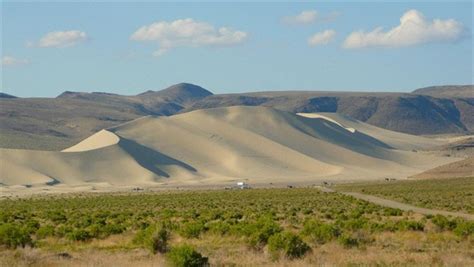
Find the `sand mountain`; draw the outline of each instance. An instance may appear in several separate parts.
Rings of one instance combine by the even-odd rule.
[[[74,146],[60,152],[1,149],[0,160],[3,166],[0,170],[0,182],[5,185],[44,184],[62,183],[70,185],[88,183],[102,183],[116,185],[128,185],[157,183],[180,184],[219,184],[245,180],[254,183],[266,183],[311,182],[332,179],[361,179],[380,178],[388,175],[392,177],[405,177],[454,160],[453,158],[430,156],[411,151],[436,145],[438,141],[431,139],[388,131],[336,114],[295,114],[265,107],[232,107],[201,110],[165,117],[146,116],[127,123],[100,131]]]
[[[422,94],[426,89],[412,93],[367,93],[345,92],[303,92],[299,91],[283,92],[267,92],[236,94],[224,94],[214,95],[209,91],[196,85],[181,83],[159,91],[149,91],[136,95],[128,96],[106,93],[86,93],[66,91],[56,98],[0,98],[0,147],[48,150],[61,150],[74,144],[99,130],[117,125],[145,115],[162,115],[167,116],[193,110],[243,105],[248,106],[265,106],[295,113],[300,112],[336,112],[379,127],[391,130],[413,134],[427,134],[464,133],[474,132],[474,97],[459,97],[460,90],[464,93],[465,87],[444,87],[442,96],[434,96]]]

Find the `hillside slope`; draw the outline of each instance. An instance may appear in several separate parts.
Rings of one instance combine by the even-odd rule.
[[[469,157],[469,158],[440,166],[434,168],[415,175],[410,177],[416,179],[422,179],[445,178],[474,177],[474,157]]]
[[[254,183],[270,183],[311,182],[332,179],[372,179],[390,176],[403,177],[455,160],[450,158],[425,155],[405,150],[414,147],[428,147],[433,145],[433,140],[381,130],[376,138],[367,134],[362,123],[359,130],[350,128],[340,122],[325,116],[301,116],[265,107],[240,107],[233,107],[202,110],[166,117],[144,117],[100,132],[62,152],[56,152],[1,149],[0,158],[2,165],[0,172],[0,183],[5,185],[34,184],[40,185],[59,183],[70,185],[85,183],[104,183],[114,185],[128,185],[157,183],[180,184],[219,184],[245,180]],[[369,130],[374,134],[378,130],[374,127]]]
[[[422,88],[413,91],[414,94],[427,95],[433,96],[436,97],[446,97],[469,98],[474,98],[474,86],[472,85],[464,85],[456,86],[452,85],[449,85],[445,86],[434,86]]]

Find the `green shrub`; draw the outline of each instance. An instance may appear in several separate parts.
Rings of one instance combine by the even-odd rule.
[[[89,226],[93,223],[93,219],[88,215],[84,215],[79,218],[78,218],[74,221],[73,225],[78,228],[85,228]]]
[[[405,220],[401,220],[396,223],[396,228],[401,231],[423,231],[424,229],[424,225],[422,222]]]
[[[281,232],[283,233],[278,233],[270,237],[268,241],[268,248],[271,253],[273,258],[277,258],[280,252],[283,252],[285,256],[291,259],[295,258],[299,258],[305,255],[311,248],[298,236],[290,232]]]
[[[170,234],[165,228],[161,227],[159,229],[155,230],[155,231],[152,235],[148,244],[147,244],[150,250],[155,253],[157,252],[164,253],[168,250],[168,242]]]
[[[243,214],[241,212],[235,211],[227,211],[223,216],[225,217],[223,218],[230,219],[234,219],[239,220],[243,218]]]
[[[198,238],[202,232],[203,232],[206,230],[205,225],[201,222],[189,222],[182,225],[180,231],[179,231],[182,236],[186,238]]]
[[[57,223],[63,223],[67,221],[67,218],[65,214],[61,211],[50,211],[47,216],[52,222]]]
[[[142,246],[148,249],[153,254],[158,252],[165,253],[168,249],[168,242],[170,235],[169,231],[167,230],[165,226],[161,225],[152,225],[138,232],[134,239],[134,243]]]
[[[0,225],[0,245],[3,245],[9,248],[15,248],[19,246],[25,247],[27,245],[32,245],[32,241],[30,235],[26,229],[16,225],[9,223]]]
[[[147,239],[152,235],[156,228],[156,225],[151,225],[147,227],[138,231],[135,236],[133,240],[133,243],[139,245],[145,245]]]
[[[368,228],[368,220],[364,218],[357,218],[355,219],[344,220],[340,220],[336,223],[338,223],[342,229],[346,229],[349,230],[354,231],[362,229]]]
[[[27,221],[25,225],[25,229],[28,233],[33,234],[39,229],[40,225],[40,223],[38,221],[31,219]]]
[[[55,236],[59,237],[63,237],[65,236],[72,231],[73,231],[73,228],[69,226],[64,225],[60,225],[55,228]]]
[[[318,221],[313,220],[309,220],[311,221],[308,221],[304,224],[302,234],[309,237],[315,242],[322,244],[326,243],[340,235],[339,230],[335,225],[323,223]]]
[[[66,234],[66,236],[69,240],[76,241],[85,241],[91,239],[92,237],[89,232],[83,229],[75,229],[70,232]]]
[[[167,257],[173,266],[180,267],[198,267],[209,266],[208,259],[207,257],[203,257],[200,253],[194,250],[194,248],[188,245],[182,245],[177,247],[172,248],[167,255]]]
[[[218,222],[213,222],[208,224],[209,232],[216,234],[223,235],[227,234],[230,231],[231,227],[229,223],[221,221],[216,221]]]
[[[38,239],[42,239],[49,236],[54,236],[55,230],[54,226],[50,225],[43,225],[45,226],[41,226],[36,232],[36,236]]]
[[[462,221],[458,223],[457,224],[456,228],[454,228],[453,232],[457,235],[461,237],[466,237],[472,235],[474,235],[474,222],[470,221]]]
[[[104,226],[99,224],[93,224],[88,227],[87,226],[87,230],[91,238],[102,238],[108,236],[109,234],[104,233]]]
[[[386,216],[399,216],[403,215],[403,211],[399,209],[389,208],[384,208],[384,210],[383,214]]]
[[[266,244],[271,236],[276,234],[282,231],[281,226],[275,222],[273,218],[269,217],[261,217],[256,223],[249,226],[253,231],[250,235],[249,242],[252,247],[257,248]]]
[[[11,214],[5,211],[1,210],[0,213],[0,223],[4,223],[9,222],[12,217]]]
[[[338,238],[338,242],[342,245],[347,248],[355,247],[359,246],[359,241],[351,235],[347,234],[343,234]]]
[[[444,216],[438,214],[431,218],[431,222],[439,228],[439,230],[443,231],[444,230],[453,230],[455,227],[456,229],[456,221],[452,220],[450,220]]]
[[[118,223],[109,223],[104,226],[103,225],[103,230],[104,236],[108,236],[114,234],[119,234],[125,231],[126,229],[127,228],[123,225]]]
[[[370,235],[370,234],[365,231],[357,231],[355,232],[349,233],[345,233],[340,236],[339,235],[338,241],[340,244],[347,248],[358,247],[362,245],[365,245],[370,243],[373,242],[373,238]]]

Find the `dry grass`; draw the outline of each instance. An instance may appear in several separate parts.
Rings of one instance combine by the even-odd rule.
[[[335,242],[331,242],[320,246],[312,245],[312,251],[303,258],[298,260],[292,260],[283,258],[273,262],[265,250],[261,251],[253,250],[246,245],[244,239],[233,237],[224,237],[213,235],[206,235],[198,239],[184,239],[178,236],[174,236],[171,242],[174,245],[185,242],[193,245],[199,251],[210,259],[211,266],[474,266],[473,239],[461,240],[449,233],[439,233],[427,234],[416,232],[407,232],[403,233],[382,233],[376,237],[375,242],[367,247],[347,249]],[[0,251],[0,266],[162,266],[166,265],[165,258],[161,254],[153,255],[142,249],[118,250],[114,248],[116,244],[113,240],[123,237],[111,237],[105,240],[89,242],[89,246],[62,256],[61,253],[30,248]]]
[[[144,250],[139,249],[130,251],[111,252],[102,250],[95,250],[91,249],[78,252],[64,253],[45,252],[39,249],[29,248],[25,248],[23,249],[18,249],[15,251],[6,251],[0,252],[0,266],[33,266],[37,267],[64,266],[115,266],[119,267],[140,266],[162,266],[165,264],[164,257],[160,255],[151,255]]]

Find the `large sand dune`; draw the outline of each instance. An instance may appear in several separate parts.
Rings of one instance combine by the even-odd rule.
[[[388,131],[336,114],[293,114],[264,107],[229,107],[195,111],[168,117],[145,117],[116,127],[103,130],[74,146],[59,152],[52,152],[5,149],[0,149],[0,182],[5,186],[55,184],[78,185],[88,183],[104,183],[112,185],[138,185],[159,183],[176,184],[220,184],[243,180],[253,183],[285,183],[333,180],[373,179],[387,177],[405,177],[456,160],[413,152],[412,149],[425,148],[440,144],[436,140]]]

